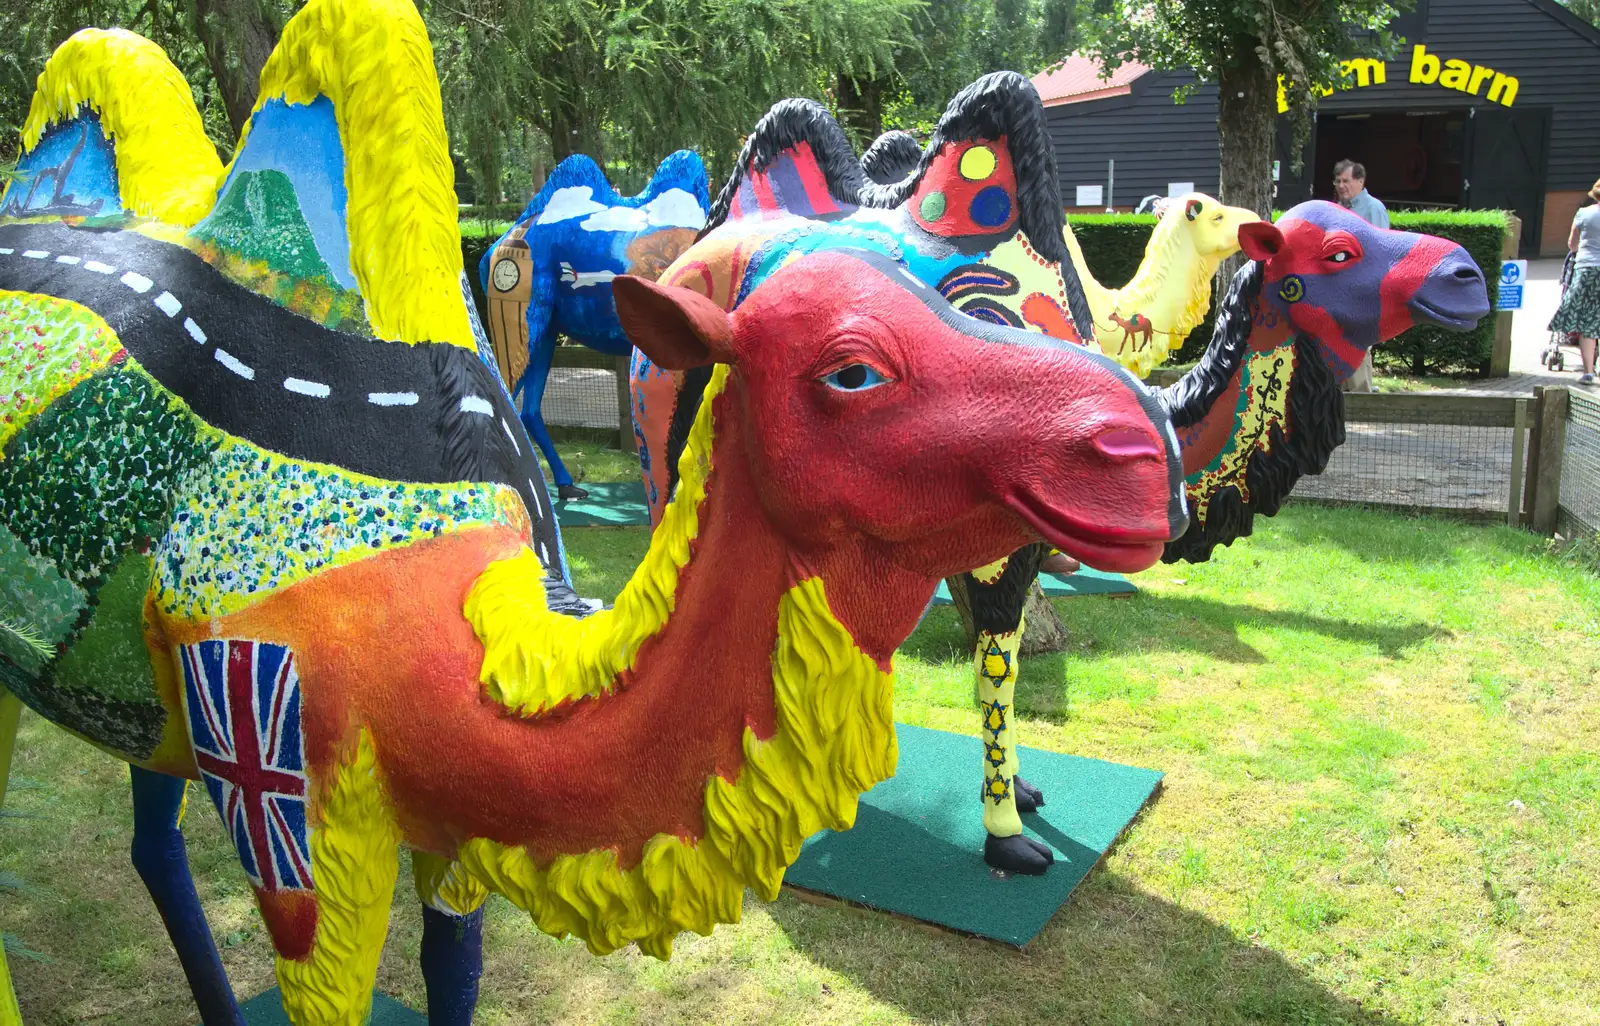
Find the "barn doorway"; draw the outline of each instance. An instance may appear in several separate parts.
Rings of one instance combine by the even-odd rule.
[[[1368,191],[1391,209],[1447,209],[1463,207],[1468,199],[1464,171],[1467,146],[1467,110],[1383,112],[1323,115],[1317,119],[1311,182],[1314,197],[1333,200],[1333,167],[1339,160],[1352,159],[1366,166]]]

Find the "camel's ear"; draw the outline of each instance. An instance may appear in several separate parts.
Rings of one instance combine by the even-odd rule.
[[[1282,250],[1285,244],[1285,240],[1280,230],[1269,221],[1259,221],[1245,224],[1239,227],[1238,234],[1241,249],[1251,260],[1266,262]]]
[[[656,365],[669,370],[682,371],[716,362],[731,363],[733,331],[730,317],[715,303],[699,293],[683,288],[660,285],[642,277],[622,275],[612,280],[612,289],[620,323],[631,341]]]
[[[1188,220],[1192,221],[1196,220],[1203,208],[1203,204],[1201,200],[1195,199],[1190,199],[1186,204],[1186,216]]]

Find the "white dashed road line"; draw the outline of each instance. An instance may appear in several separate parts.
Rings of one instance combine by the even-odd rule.
[[[221,348],[216,348],[214,352],[215,359],[235,374],[247,380],[253,380],[255,376],[254,369],[244,364]]]
[[[325,383],[290,376],[283,379],[282,386],[285,390],[314,398],[329,398],[332,388]],[[369,403],[381,407],[414,406],[421,400],[417,392],[371,392],[366,396]],[[241,378],[254,381],[256,370],[220,347],[213,350],[215,360]],[[61,254],[54,261],[64,265],[80,266],[84,270],[103,275],[115,274],[118,268],[96,260]],[[459,412],[495,416],[494,403],[481,396],[469,393],[460,400]],[[170,318],[176,318],[183,310],[183,303],[169,291],[162,291],[151,302]],[[135,271],[126,271],[119,280],[136,293],[145,294],[155,285],[151,279]],[[185,332],[198,344],[207,345],[209,340],[204,330],[191,318],[185,317],[182,322]],[[515,433],[504,418],[499,418],[500,425],[518,454],[523,453]],[[27,250],[20,255],[28,259],[43,260],[49,258],[51,253],[41,250]],[[530,478],[528,485],[537,507],[538,490]],[[16,255],[14,248],[0,248],[0,256]]]
[[[331,392],[330,386],[323,383],[292,377],[284,378],[283,386],[286,390],[315,398],[327,398]]]

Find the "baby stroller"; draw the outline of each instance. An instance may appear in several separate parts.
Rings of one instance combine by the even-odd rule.
[[[1541,363],[1550,370],[1559,372],[1565,369],[1566,354],[1562,351],[1564,347],[1577,349],[1579,337],[1578,333],[1551,331],[1548,345],[1541,355]],[[1576,253],[1568,252],[1560,279],[1560,292],[1563,299],[1571,285],[1575,270]]]

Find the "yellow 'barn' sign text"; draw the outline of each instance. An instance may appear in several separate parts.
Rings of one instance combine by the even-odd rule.
[[[1519,80],[1481,65],[1473,65],[1458,59],[1444,59],[1427,51],[1424,44],[1414,46],[1410,65],[1409,82],[1414,84],[1437,85],[1475,96],[1485,96],[1488,100],[1510,107],[1518,94]],[[1351,89],[1387,84],[1386,64],[1376,59],[1365,58],[1341,61],[1341,80],[1338,89]],[[1277,85],[1277,109],[1280,114],[1288,111],[1285,81],[1280,74]],[[1332,96],[1334,88],[1320,90],[1321,96]]]
[[[1510,107],[1518,92],[1519,82],[1517,78],[1500,73],[1482,65],[1475,66],[1458,59],[1441,60],[1438,56],[1428,53],[1424,45],[1418,44],[1413,49],[1408,81],[1419,84],[1435,84],[1475,96],[1483,95],[1483,85],[1488,84],[1486,99]]]

